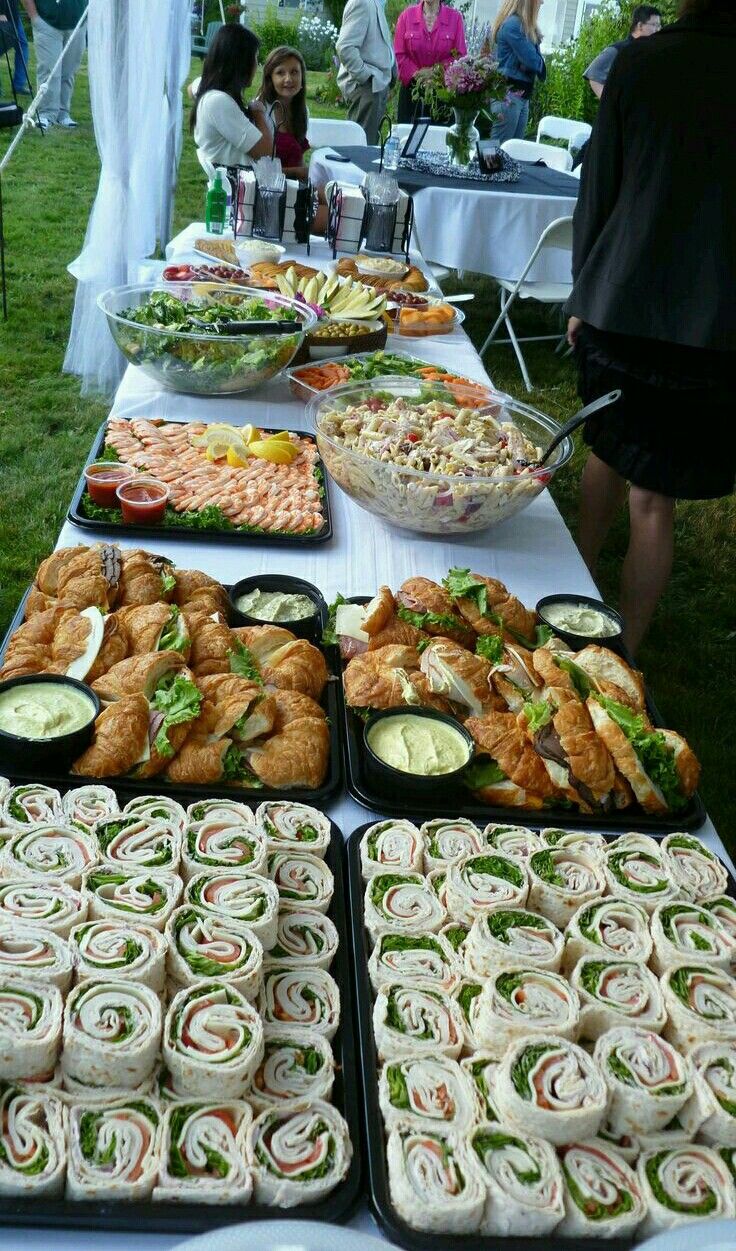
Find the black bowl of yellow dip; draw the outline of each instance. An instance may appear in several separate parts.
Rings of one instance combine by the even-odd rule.
[[[91,742],[95,720],[101,709],[100,701],[94,692],[81,681],[61,675],[39,674],[16,677],[0,682],[0,756],[9,771],[44,768],[56,771],[66,770]]]
[[[366,722],[363,735],[366,758],[366,770],[375,785],[384,791],[387,797],[396,794],[396,787],[427,795],[446,789],[447,785],[458,781],[474,754],[475,745],[470,733],[452,717],[431,709],[404,705],[374,713]]]
[[[615,646],[620,642],[623,628],[623,619],[617,611],[599,599],[573,593],[561,593],[547,596],[537,602],[536,611],[542,621],[552,629],[553,633],[575,650],[579,650],[590,644],[597,644],[607,647]]]
[[[253,626],[276,625],[312,642],[318,642],[321,637],[326,609],[324,598],[318,588],[303,579],[287,575],[269,574],[258,574],[241,579],[232,586],[229,593],[233,623],[237,626]]]

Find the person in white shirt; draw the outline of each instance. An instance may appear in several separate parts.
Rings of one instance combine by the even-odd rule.
[[[272,134],[262,102],[255,100],[246,105],[242,98],[242,91],[251,85],[257,69],[259,40],[252,31],[237,24],[227,24],[219,30],[205,58],[190,122],[196,145],[215,166],[252,165],[257,158],[271,154]]]
[[[349,118],[362,126],[366,133],[368,144],[376,144],[378,140],[378,128],[386,107],[389,91],[396,78],[396,65],[392,38],[385,12],[385,0],[348,0],[344,10],[341,27],[335,49],[340,62],[337,78],[338,85],[347,103]]]

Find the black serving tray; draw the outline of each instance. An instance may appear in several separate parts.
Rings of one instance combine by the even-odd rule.
[[[289,799],[319,807],[323,806],[339,792],[342,784],[341,711],[341,681],[332,670],[331,657],[328,653],[327,657],[330,674],[321,703],[327,715],[330,735],[330,754],[328,772],[322,786],[312,790],[300,787],[287,789],[254,788],[230,786],[223,782],[214,785],[214,792],[257,804],[272,799]],[[29,769],[20,770],[4,765],[0,758],[0,772],[9,778],[12,785],[39,782],[53,786],[62,791],[74,786],[104,783],[112,786],[128,798],[158,791],[186,804],[212,796],[213,785],[192,783],[180,785],[170,783],[162,776],[137,779],[126,777],[99,778]],[[0,665],[2,665],[6,649],[14,631],[23,623],[26,601],[33,587],[29,587],[22,598],[0,646]],[[326,610],[323,601],[322,616],[324,622]]]
[[[152,526],[123,523],[121,514],[116,521],[102,521],[87,517],[83,511],[86,483],[83,470],[67,513],[69,521],[82,528],[117,535],[128,535],[139,538],[180,537],[188,538],[193,536],[204,541],[213,540],[237,545],[263,541],[271,545],[290,545],[301,546],[326,542],[332,538],[333,530],[326,471],[320,457],[315,462],[321,473],[322,500],[324,523],[318,531],[306,535],[292,534],[272,534],[265,531],[202,529],[196,527],[160,525]],[[83,469],[98,459],[106,441],[107,423],[106,419],[98,430]],[[301,431],[293,432],[315,444],[314,435]],[[282,428],[258,426],[267,433],[275,433]],[[191,425],[198,423],[170,421],[166,419],[165,424]]]
[[[331,822],[332,837],[325,859],[334,874],[335,888],[329,912],[340,936],[338,950],[330,970],[339,987],[341,1002],[341,1019],[339,1028],[331,1043],[335,1057],[336,1067],[332,1101],[347,1121],[353,1149],[351,1164],[345,1179],[321,1202],[284,1209],[254,1203],[217,1205],[188,1203],[70,1201],[42,1197],[18,1199],[5,1196],[0,1206],[0,1226],[29,1226],[51,1228],[88,1229],[177,1234],[198,1233],[237,1223],[287,1218],[342,1223],[349,1218],[363,1192],[362,1175],[361,1124],[358,1095],[353,995],[349,966],[347,915],[343,871],[343,836],[338,826]],[[210,790],[211,797],[221,795],[222,791]],[[71,789],[68,781],[63,789]]]
[[[538,811],[481,804],[462,784],[448,782],[434,799],[425,799],[388,787],[380,788],[367,773],[363,736],[364,722],[347,705],[341,693],[340,706],[344,727],[344,736],[346,787],[350,795],[365,808],[390,815],[429,819],[433,817],[465,817],[483,825],[493,821],[505,824],[514,823],[536,828],[557,826],[616,832],[631,824],[653,836],[700,828],[707,818],[706,810],[698,791],[693,795],[687,806],[676,813],[659,815],[647,814],[636,805],[606,814],[591,814],[550,806]],[[665,723],[647,690],[646,700],[649,716],[654,726],[665,728]],[[332,648],[334,670],[340,673],[342,665],[337,648]],[[369,603],[369,596],[351,596],[348,603]],[[632,662],[622,645],[614,648],[609,641],[608,646]]]

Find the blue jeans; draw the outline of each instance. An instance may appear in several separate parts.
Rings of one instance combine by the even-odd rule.
[[[508,94],[504,100],[493,104],[491,110],[494,120],[491,132],[491,139],[496,140],[499,144],[513,138],[524,138],[528,121],[530,100],[520,98],[517,94]]]
[[[14,22],[16,35],[13,39],[14,51],[13,89],[18,92],[31,91],[31,84],[24,66],[28,66],[29,48],[19,9],[18,0],[5,0],[5,8],[8,19],[7,26],[13,27]]]

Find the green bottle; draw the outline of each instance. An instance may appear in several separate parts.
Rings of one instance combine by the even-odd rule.
[[[214,182],[210,183],[206,195],[205,218],[207,232],[215,234],[223,234],[226,222],[227,198],[226,192],[223,186],[220,171],[215,174]]]

